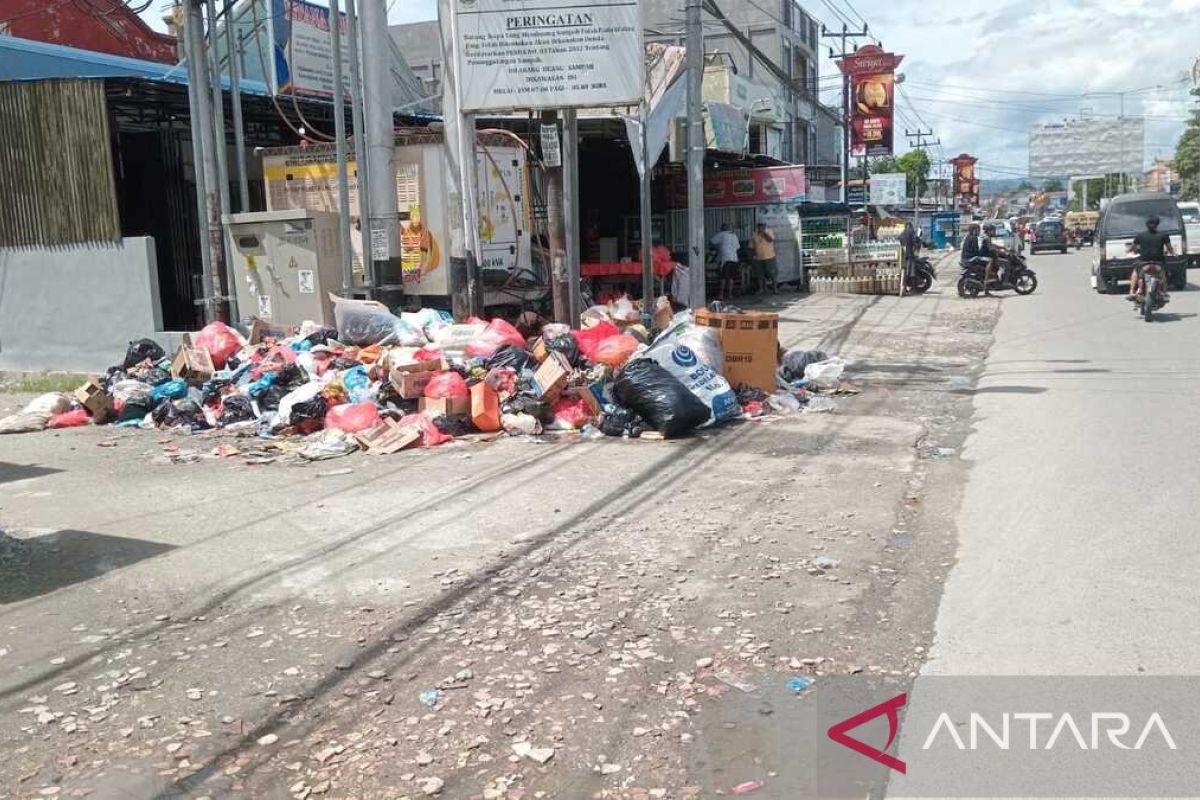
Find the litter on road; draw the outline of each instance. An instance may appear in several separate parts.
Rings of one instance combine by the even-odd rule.
[[[672,316],[664,297],[657,318],[663,329],[655,337],[616,305],[591,307],[583,316],[584,328],[549,323],[524,333],[502,318],[453,323],[446,313],[428,309],[396,316],[379,304],[334,297],[337,328],[312,322],[285,331],[255,323],[247,336],[219,321],[185,339],[172,356],[150,338],[131,342],[122,362],[89,379],[72,394],[50,393],[35,398],[21,412],[0,420],[0,433],[22,433],[95,424],[187,432],[226,431],[265,442],[289,442],[280,449],[308,461],[334,459],[359,450],[387,455],[412,447],[431,447],[462,439],[573,434],[585,441],[612,438],[674,438],[734,420],[836,409],[826,394],[855,390],[842,382],[846,361],[817,352],[780,353],[777,315],[718,305],[695,313],[686,309]],[[221,444],[211,457],[243,456],[250,464],[270,463],[280,453]],[[191,463],[207,456],[199,451],[167,447],[167,463]]]

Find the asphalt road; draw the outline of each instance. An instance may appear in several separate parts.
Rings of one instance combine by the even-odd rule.
[[[1200,667],[1200,607],[1195,600],[1200,564],[1196,516],[1200,471],[1196,469],[1200,426],[1195,387],[1200,365],[1200,289],[1176,292],[1155,323],[1141,321],[1121,295],[1100,296],[1089,287],[1090,250],[1067,255],[1041,254],[1030,259],[1041,287],[1030,297],[1005,296],[993,346],[975,390],[975,425],[962,456],[971,464],[958,524],[960,543],[958,565],[951,571],[937,621],[936,642],[924,675],[1081,675],[1194,674]]]

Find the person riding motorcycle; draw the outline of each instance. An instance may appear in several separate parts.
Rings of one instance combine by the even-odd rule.
[[[1135,265],[1130,278],[1131,290],[1127,300],[1135,301],[1142,289],[1142,272],[1143,264],[1151,262],[1159,265],[1165,270],[1166,255],[1175,255],[1169,235],[1157,231],[1161,220],[1156,216],[1152,216],[1146,220],[1146,230],[1137,235],[1127,248],[1138,256],[1139,260]]]

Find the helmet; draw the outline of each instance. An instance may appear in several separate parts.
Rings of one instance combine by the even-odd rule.
[[[1146,221],[1146,225],[1148,229],[1152,231],[1156,230],[1159,225],[1160,221],[1159,216],[1150,216]]]

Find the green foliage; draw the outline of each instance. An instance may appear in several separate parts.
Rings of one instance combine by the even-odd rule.
[[[1179,175],[1181,184],[1180,197],[1187,199],[1200,199],[1200,107],[1193,111],[1185,129],[1179,140],[1174,159],[1175,168]],[[1191,93],[1200,98],[1200,89],[1194,89]]]
[[[927,186],[928,175],[931,168],[931,162],[926,152],[922,149],[913,149],[896,159],[896,163],[900,170],[907,175],[908,192],[910,197],[917,197],[923,194]]]
[[[1047,192],[1061,192],[1065,190],[1065,186],[1061,180],[1055,179],[1049,179],[1043,184],[1042,191]]]

